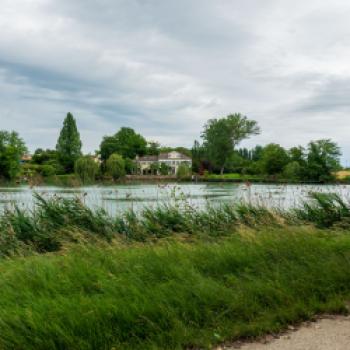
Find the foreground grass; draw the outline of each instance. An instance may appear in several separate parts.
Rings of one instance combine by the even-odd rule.
[[[231,235],[214,243],[199,241],[188,243],[164,240],[154,245],[135,243],[127,247],[113,244],[104,246],[78,245],[66,252],[3,260],[0,265],[0,349],[180,349],[192,347],[210,348],[213,344],[242,337],[250,337],[279,330],[289,323],[304,320],[317,313],[328,312],[345,312],[344,301],[350,294],[350,232],[321,231],[311,228],[283,227],[257,231],[245,229],[244,234]]]

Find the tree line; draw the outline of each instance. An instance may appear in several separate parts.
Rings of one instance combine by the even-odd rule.
[[[149,141],[129,127],[123,127],[113,135],[104,137],[97,152],[93,155],[83,155],[81,138],[73,115],[68,113],[63,123],[55,149],[36,149],[29,163],[21,164],[21,160],[27,149],[24,142],[16,132],[0,131],[0,177],[9,180],[15,179],[21,176],[28,177],[38,175],[45,177],[59,175],[76,174],[83,183],[93,182],[96,178],[107,176],[116,180],[127,174],[131,174],[136,172],[135,156],[156,155],[162,152],[177,151],[191,157],[193,162],[192,171],[198,174],[216,173],[221,174],[234,173],[243,176],[249,175],[260,176],[271,179],[283,179],[291,181],[310,181],[325,182],[334,180],[334,173],[341,168],[340,163],[340,149],[336,143],[328,139],[312,141],[305,147],[299,146],[286,149],[279,145],[273,143],[263,146],[258,145],[252,149],[239,148],[240,143],[244,140],[261,132],[257,122],[237,113],[220,118],[210,119],[204,126],[201,136],[202,142],[195,141],[191,150],[185,147],[161,147],[158,142]],[[156,163],[151,165],[162,174],[168,172],[164,167]]]

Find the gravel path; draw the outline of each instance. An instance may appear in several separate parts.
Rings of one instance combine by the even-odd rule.
[[[241,350],[350,350],[350,317],[337,316],[329,318],[322,319],[315,322],[308,323],[296,329],[283,334],[276,338],[270,336],[260,342],[243,344],[245,345],[236,344],[232,346],[226,346],[217,349],[234,350],[238,348]]]

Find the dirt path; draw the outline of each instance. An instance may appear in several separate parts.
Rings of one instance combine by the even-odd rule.
[[[350,317],[337,316],[320,320],[316,322],[308,323],[293,331],[283,334],[276,338],[271,336],[259,342],[246,344],[242,345],[238,344],[219,348],[217,349],[233,350],[238,348],[241,350],[350,350]]]

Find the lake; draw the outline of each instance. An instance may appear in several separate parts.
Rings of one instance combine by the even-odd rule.
[[[286,208],[295,207],[308,198],[308,194],[313,191],[322,192],[336,192],[345,199],[350,199],[350,185],[306,185],[254,184],[250,185],[233,183],[171,183],[169,184],[130,184],[110,186],[94,186],[71,188],[41,186],[32,188],[28,186],[10,187],[0,187],[0,211],[17,205],[21,208],[32,209],[34,205],[34,196],[35,192],[47,198],[55,196],[69,198],[79,197],[87,205],[92,208],[102,207],[112,215],[130,209],[140,211],[144,207],[154,207],[160,204],[177,204],[182,205],[186,203],[196,208],[201,209],[208,205],[215,206],[225,203],[232,203],[243,201],[264,205],[270,207]]]

